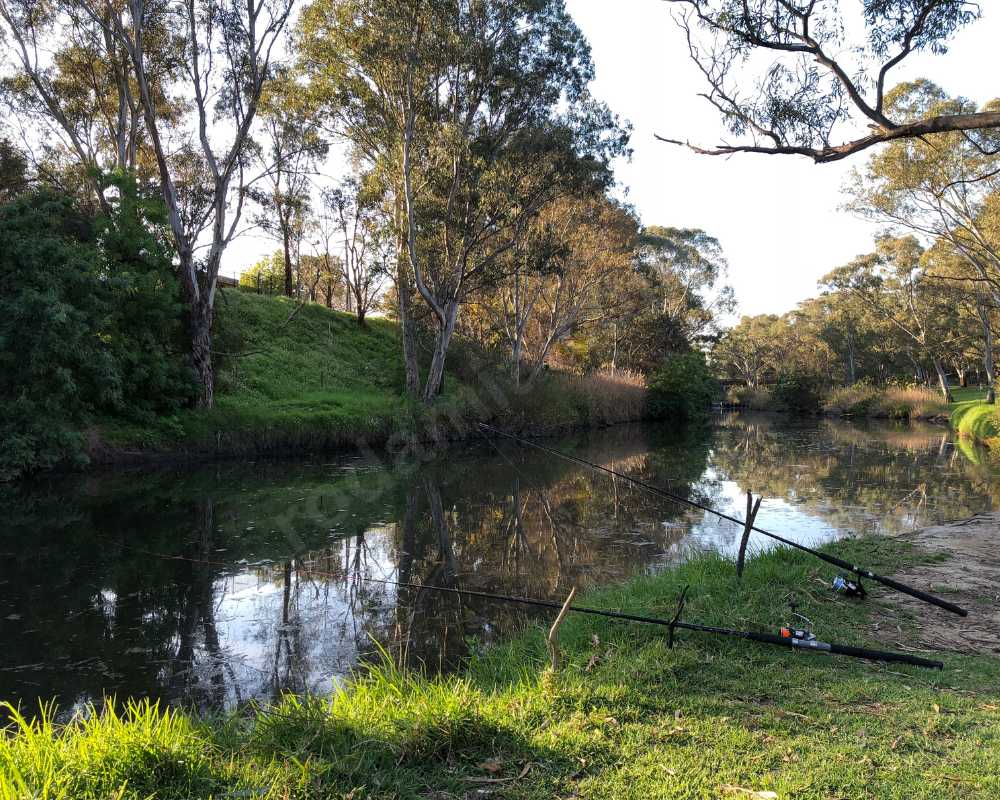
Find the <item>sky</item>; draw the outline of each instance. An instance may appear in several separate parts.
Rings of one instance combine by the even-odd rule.
[[[845,199],[841,190],[852,168],[863,166],[864,156],[819,166],[802,157],[745,154],[728,157],[698,155],[684,148],[656,141],[653,133],[706,145],[716,144],[724,130],[716,111],[697,94],[705,89],[701,74],[689,59],[683,35],[671,18],[671,6],[661,0],[567,0],[567,7],[591,44],[596,71],[592,92],[633,125],[631,161],[616,164],[615,173],[626,200],[636,208],[644,225],[700,228],[719,238],[730,264],[729,280],[739,304],[738,314],[783,313],[817,292],[817,280],[830,270],[871,249],[878,228],[840,208]],[[951,94],[965,96],[979,103],[1000,95],[1000,0],[979,0],[984,16],[957,36],[944,56],[920,55],[907,60],[889,75],[896,81],[928,76]],[[222,272],[233,275],[276,247],[276,243],[247,234],[232,244]]]

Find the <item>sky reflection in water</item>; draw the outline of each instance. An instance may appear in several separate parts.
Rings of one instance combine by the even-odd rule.
[[[360,662],[378,658],[378,645],[407,665],[446,670],[467,655],[469,636],[487,643],[522,623],[524,610],[480,599],[393,587],[374,578],[561,599],[573,584],[582,589],[661,569],[698,547],[734,552],[741,532],[736,526],[678,506],[624,482],[507,442],[456,448],[428,464],[382,465],[360,461],[227,463],[172,471],[96,474],[0,490],[0,560],[1,698],[36,709],[38,699],[57,699],[62,715],[107,695],[145,697],[208,709],[273,698],[285,691],[326,691]],[[710,431],[678,434],[663,426],[629,426],[568,438],[551,445],[741,517],[747,488],[765,496],[756,524],[812,545],[851,532],[892,534],[994,508],[993,474],[977,451],[956,445],[943,428],[732,416],[720,419]]]

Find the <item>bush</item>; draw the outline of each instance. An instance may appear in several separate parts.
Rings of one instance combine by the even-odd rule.
[[[790,372],[781,374],[772,390],[772,395],[776,404],[783,408],[796,413],[813,413],[820,410],[824,394],[824,382],[820,377],[804,372]]]
[[[882,391],[862,381],[849,386],[835,387],[822,404],[823,410],[828,413],[843,416],[870,416],[877,407]]]
[[[125,183],[120,184],[121,200],[112,219],[91,219],[79,211],[70,199],[45,190],[27,194],[0,208],[0,286],[0,436],[0,481],[63,461],[84,462],[84,427],[95,414],[114,414],[136,417],[172,410],[190,394],[190,372],[178,354],[181,329],[176,288],[170,275],[170,256],[151,234],[151,219]]]
[[[693,351],[671,356],[653,375],[649,383],[649,410],[652,417],[691,420],[701,419],[708,415],[712,403],[719,395],[719,384],[709,370],[704,354]]]
[[[766,387],[750,387],[742,384],[728,387],[725,394],[725,401],[729,404],[756,411],[775,411],[775,403],[770,390]]]

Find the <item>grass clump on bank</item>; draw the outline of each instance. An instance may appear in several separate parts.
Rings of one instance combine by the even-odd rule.
[[[955,402],[950,405],[949,423],[961,438],[981,443],[994,450],[1000,447],[1000,421],[997,417],[997,405],[985,403],[985,392],[981,390],[955,390]]]
[[[395,439],[457,437],[470,430],[476,421],[491,421],[521,432],[541,432],[641,419],[646,416],[645,387],[640,375],[600,373],[584,376],[547,372],[529,387],[515,387],[505,373],[479,359],[470,347],[459,344],[451,351],[443,394],[431,408],[405,396],[399,327],[389,319],[369,318],[366,327],[359,326],[354,316],[286,298],[229,290],[218,303],[215,345],[218,352],[216,402],[211,410],[185,410],[140,426],[117,420],[104,420],[92,456],[113,461],[132,450],[187,454],[224,455],[288,452],[314,452],[362,444],[378,446]]]
[[[850,386],[838,387],[832,390],[824,400],[822,406],[824,412],[833,415],[896,419],[930,419],[947,414],[948,408],[938,392],[922,386],[898,386],[876,387],[862,382]]]
[[[122,716],[107,714],[64,727],[23,722],[0,741],[0,796],[157,798],[220,797],[463,797],[479,792],[507,798],[612,798],[756,796],[760,797],[989,798],[1000,794],[1000,659],[946,654],[944,673],[801,653],[686,632],[672,651],[661,629],[570,615],[560,633],[565,666],[558,674],[548,671],[541,627],[473,657],[464,673],[434,679],[401,673],[390,666],[370,670],[330,697],[287,698],[273,709],[206,722],[139,704]],[[870,608],[815,588],[817,578],[827,579],[825,568],[801,552],[777,551],[752,561],[741,584],[735,583],[732,564],[713,556],[700,557],[668,573],[587,594],[580,604],[668,616],[683,585],[692,584],[686,619],[736,627],[775,626],[788,621],[787,601],[793,591],[823,639],[870,645]],[[896,539],[838,542],[837,553],[887,572],[923,557]]]

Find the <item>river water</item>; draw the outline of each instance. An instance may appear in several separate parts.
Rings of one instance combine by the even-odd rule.
[[[573,584],[582,589],[662,569],[696,549],[712,548],[731,553],[739,541],[738,527],[671,503],[622,481],[507,441],[458,446],[430,460],[386,463],[354,456],[313,461],[274,461],[90,474],[0,488],[0,695],[32,714],[41,702],[57,702],[60,718],[109,696],[146,698],[208,710],[273,699],[283,692],[323,692],[382,649],[407,666],[446,670],[467,655],[471,639],[485,644],[522,624],[524,611],[488,600],[396,587],[381,580],[460,587],[488,592],[562,599]],[[622,426],[546,443],[741,517],[747,488],[765,496],[757,525],[810,544],[852,533],[893,534],[995,508],[1000,499],[987,458],[935,426],[868,424],[733,415],[719,418],[709,430],[676,432],[668,426]]]

